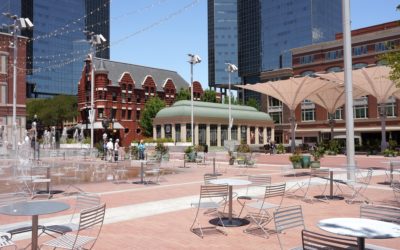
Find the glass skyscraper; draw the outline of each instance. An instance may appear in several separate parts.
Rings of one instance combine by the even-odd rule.
[[[238,37],[239,59],[239,73],[244,83],[251,83],[259,81],[259,76],[261,72],[274,70],[280,68],[291,67],[291,56],[290,49],[307,45],[335,39],[335,34],[342,31],[342,23],[341,0],[256,0],[252,1],[238,0]]]
[[[238,61],[237,34],[237,0],[208,0],[208,53],[209,65],[208,63],[209,71],[209,86],[216,87],[220,84],[226,85],[228,82],[228,74],[225,70],[226,66],[225,63],[232,63],[237,65]],[[240,83],[240,79],[237,72],[231,74],[231,83],[233,84]]]
[[[0,12],[8,12],[23,17],[29,17],[35,25],[32,31],[25,31],[21,33],[32,40],[28,43],[27,58],[27,62],[28,74],[27,78],[28,84],[28,97],[49,97],[60,94],[77,95],[77,83],[80,77],[80,70],[82,67],[84,59],[90,51],[90,45],[87,41],[88,37],[84,33],[84,31],[92,31],[98,34],[102,34],[107,40],[106,44],[97,50],[96,56],[109,59],[109,15],[110,11],[109,0],[13,0],[4,0],[0,6]],[[0,19],[0,23],[11,23],[3,15]]]

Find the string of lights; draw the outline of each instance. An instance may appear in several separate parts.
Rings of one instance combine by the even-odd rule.
[[[188,4],[179,9],[156,21],[145,27],[127,35],[120,39],[119,39],[108,46],[101,47],[96,51],[101,51],[118,45],[130,38],[141,34],[158,26],[163,24],[168,21],[193,7],[199,3],[199,0],[193,0]],[[54,59],[48,62],[52,64],[50,66],[46,67],[35,68],[30,70],[25,68],[17,67],[19,73],[20,72],[25,71],[29,71],[33,73],[46,71],[47,70],[53,70],[57,68],[60,68],[77,61],[83,61],[87,56],[88,50],[82,50],[84,53],[76,55],[75,57],[71,58],[60,59],[60,63],[54,63]],[[11,79],[11,76],[6,77]],[[23,66],[25,63],[23,61]]]

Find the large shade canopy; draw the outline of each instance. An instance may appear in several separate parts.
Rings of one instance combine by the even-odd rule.
[[[326,90],[330,88],[334,88],[337,84],[335,82],[321,79],[320,77],[307,76],[303,77],[295,78],[293,77],[286,80],[282,80],[271,82],[253,84],[241,85],[237,85],[237,87],[261,93],[266,95],[271,96],[279,100],[286,105],[290,109],[291,113],[291,120],[290,118],[292,135],[291,146],[292,152],[294,152],[295,144],[295,122],[294,111],[299,104],[313,94],[319,92]]]
[[[400,93],[398,88],[396,88],[395,84],[391,81],[389,77],[390,71],[390,67],[384,66],[376,66],[372,67],[367,67],[352,71],[353,86],[358,88],[369,94],[373,95],[377,99],[377,103],[381,105],[381,110],[380,114],[382,131],[381,146],[382,152],[387,146],[386,140],[385,121],[386,114],[385,113],[385,104],[389,99],[390,96],[400,97]],[[343,83],[344,83],[344,72],[338,72],[334,73],[322,74],[316,74],[328,80]]]

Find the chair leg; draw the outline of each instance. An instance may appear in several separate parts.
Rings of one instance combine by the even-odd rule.
[[[273,219],[272,216],[270,216],[268,212],[261,212],[259,213],[249,213],[248,216],[249,220],[250,218],[250,222],[249,226],[242,232],[253,234],[255,234],[253,232],[260,229],[264,233],[264,237],[269,238],[270,233],[266,230],[265,226],[269,224],[272,220]]]

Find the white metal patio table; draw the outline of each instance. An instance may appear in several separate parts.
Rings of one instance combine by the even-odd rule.
[[[359,249],[365,249],[365,238],[372,239],[382,239],[395,238],[400,237],[400,225],[392,223],[369,219],[359,218],[331,218],[329,219],[325,219],[318,222],[317,226],[323,230],[328,232],[345,236],[357,237]]]
[[[19,202],[4,206],[0,206],[0,214],[8,215],[13,216],[32,216],[32,234],[31,249],[34,250],[38,249],[38,219],[39,215],[51,214],[63,211],[69,209],[70,205],[62,202],[56,201],[29,201],[25,202]]]
[[[247,185],[251,184],[251,181],[238,179],[223,178],[221,179],[217,179],[208,181],[212,184],[217,184],[219,185],[224,184],[228,184],[229,186],[229,207],[228,218],[223,218],[222,220],[224,224],[224,226],[229,227],[233,227],[240,226],[244,225],[248,223],[247,220],[240,218],[233,218],[232,214],[232,210],[233,192],[232,193],[233,186],[240,186]]]

